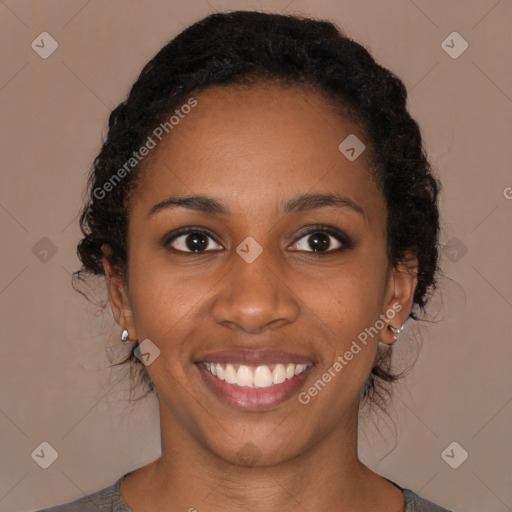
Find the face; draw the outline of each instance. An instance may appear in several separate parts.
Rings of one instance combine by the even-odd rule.
[[[321,95],[303,90],[263,85],[255,87],[214,87],[194,96],[198,104],[158,145],[147,164],[131,204],[128,239],[129,254],[128,285],[114,275],[105,259],[112,309],[121,327],[129,329],[131,339],[150,340],[161,353],[147,368],[159,394],[162,433],[171,430],[224,459],[241,463],[274,464],[306,451],[332,432],[344,432],[356,421],[361,391],[373,366],[379,341],[390,344],[394,341],[387,324],[399,327],[408,316],[416,282],[407,271],[390,267],[386,254],[386,203],[371,177],[367,150],[351,162],[337,147],[351,133],[364,142],[366,137],[359,127],[340,116]],[[178,204],[169,199],[202,196]],[[258,454],[250,462],[244,450]]]

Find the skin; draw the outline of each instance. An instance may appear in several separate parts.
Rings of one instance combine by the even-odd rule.
[[[112,310],[120,328],[128,328],[130,339],[150,339],[162,353],[147,369],[158,390],[162,445],[162,457],[124,479],[120,488],[125,500],[134,512],[169,510],[283,512],[301,510],[402,512],[405,503],[401,491],[362,464],[357,457],[357,426],[360,395],[375,360],[379,340],[389,346],[395,341],[388,324],[305,406],[294,396],[281,404],[261,412],[238,410],[221,401],[205,386],[194,363],[200,354],[227,349],[277,349],[306,355],[316,364],[300,391],[308,390],[361,333],[394,305],[403,308],[389,323],[399,328],[410,314],[416,282],[414,257],[393,268],[386,257],[386,203],[371,177],[368,150],[351,163],[337,148],[351,132],[364,142],[366,136],[359,127],[341,116],[326,99],[317,92],[265,84],[249,87],[212,87],[194,96],[199,104],[160,143],[146,163],[142,179],[132,199],[128,233],[129,261],[127,279],[115,273],[105,257],[104,264]],[[360,206],[364,214],[347,207],[328,206],[304,212],[283,214],[282,202],[305,193],[339,193]],[[230,214],[214,214],[178,207],[147,216],[152,206],[168,197],[203,194],[225,202]],[[336,252],[341,243],[326,234],[327,252],[317,254],[308,243],[307,227],[318,223],[342,230],[353,242],[353,247]],[[207,253],[196,255],[185,245],[186,234],[165,248],[166,235],[185,225],[209,229],[215,238],[205,238]],[[262,254],[250,264],[238,255],[235,248],[250,235],[264,248]],[[257,448],[256,460],[242,462],[238,454],[249,441]]]

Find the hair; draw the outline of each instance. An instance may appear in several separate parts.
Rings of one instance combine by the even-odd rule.
[[[299,16],[247,11],[236,11],[212,14],[190,26],[165,45],[143,68],[127,97],[110,113],[108,133],[89,175],[88,199],[80,215],[80,228],[83,235],[76,249],[83,267],[73,274],[73,285],[85,275],[105,275],[102,259],[105,255],[118,274],[127,278],[127,232],[130,201],[144,166],[140,163],[110,191],[107,200],[96,197],[95,190],[104,186],[144,143],[155,128],[192,94],[213,86],[248,85],[271,83],[307,88],[325,96],[331,104],[363,130],[372,166],[371,172],[387,204],[387,253],[390,264],[395,266],[411,253],[418,259],[417,282],[410,318],[418,320],[435,288],[438,269],[439,212],[437,204],[440,184],[433,174],[425,153],[418,124],[409,114],[406,107],[407,93],[403,82],[389,70],[379,65],[362,45],[350,39],[332,22]],[[391,384],[400,378],[391,371],[391,347],[380,348],[361,397],[363,401],[376,404],[383,409],[391,395]],[[120,364],[129,363],[138,375],[146,394],[156,390],[145,368],[132,351]],[[108,250],[104,255],[102,245]]]

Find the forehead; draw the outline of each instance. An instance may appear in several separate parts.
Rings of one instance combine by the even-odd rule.
[[[210,88],[193,95],[198,103],[158,144],[143,170],[135,200],[137,208],[151,208],[150,204],[169,195],[201,193],[223,198],[245,208],[268,199],[308,192],[331,191],[342,193],[357,202],[372,203],[382,209],[382,198],[371,177],[369,156],[366,150],[354,161],[350,161],[339,149],[340,143],[352,135],[365,142],[365,135],[359,126],[340,115],[340,111],[321,95],[303,88],[263,84],[256,86],[219,86]]]

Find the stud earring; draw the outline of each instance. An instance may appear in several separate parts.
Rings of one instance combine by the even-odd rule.
[[[403,323],[402,326],[400,328],[396,328],[390,325],[389,326],[394,335],[394,340],[396,341],[398,338],[399,334],[403,331],[404,325]]]
[[[131,343],[131,340],[129,340],[129,334],[127,329],[124,329],[121,334],[121,341],[124,343]]]

